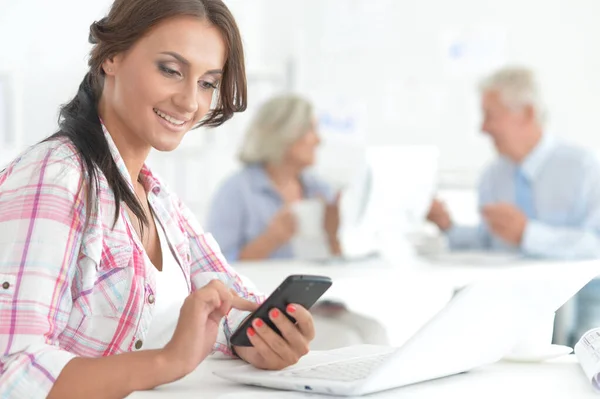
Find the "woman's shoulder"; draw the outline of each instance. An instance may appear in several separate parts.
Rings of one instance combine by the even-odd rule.
[[[17,182],[23,180],[29,181],[37,177],[41,183],[58,180],[65,181],[73,181],[78,186],[83,174],[82,164],[75,146],[67,138],[52,138],[29,147],[25,150],[11,162],[7,166],[1,173],[0,184],[7,180],[11,180]]]
[[[69,139],[61,137],[48,139],[31,146],[22,152],[12,163],[13,164],[22,166],[31,164],[48,165],[59,163],[69,167],[81,168],[81,161],[77,150],[75,146]]]
[[[252,165],[248,166],[245,166],[235,171],[223,180],[220,186],[220,191],[229,193],[234,192],[242,193],[245,187],[251,187],[255,185],[256,181],[261,179],[261,174],[265,174],[261,167],[256,165]]]
[[[231,211],[232,207],[239,208],[239,204],[243,203],[247,203],[253,199],[253,192],[257,186],[257,181],[260,180],[256,175],[261,172],[254,167],[245,166],[235,171],[220,182],[212,195],[209,215],[220,214]]]

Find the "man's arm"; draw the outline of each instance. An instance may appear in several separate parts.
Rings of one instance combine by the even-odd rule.
[[[600,257],[600,230],[591,227],[575,228],[558,227],[549,225],[535,221],[529,221],[525,230],[521,246],[523,251],[528,255],[559,259],[587,259]]]
[[[521,244],[522,251],[529,255],[560,259],[587,259],[600,257],[600,164],[594,159],[582,168],[585,172],[582,178],[581,190],[577,194],[578,204],[570,211],[585,215],[579,225],[566,227],[554,226],[536,221],[528,221]]]
[[[478,225],[474,226],[463,226],[452,223],[446,231],[449,247],[453,250],[466,250],[489,249],[491,246],[491,235],[489,230],[484,221],[480,221]],[[491,168],[484,172],[481,178],[478,190],[478,203],[480,208],[485,204],[493,202],[492,193],[492,185],[493,187]]]
[[[489,249],[491,238],[489,232],[482,221],[480,224],[476,226],[462,226],[453,224],[446,232],[449,246],[452,250],[466,250]]]

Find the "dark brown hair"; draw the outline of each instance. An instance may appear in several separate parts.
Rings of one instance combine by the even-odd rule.
[[[101,66],[105,60],[129,49],[152,28],[166,19],[179,16],[191,16],[208,21],[220,31],[226,44],[226,58],[221,82],[218,89],[216,101],[208,114],[196,127],[204,126],[213,127],[219,126],[232,117],[234,113],[245,111],[247,104],[247,91],[243,47],[238,27],[230,11],[221,0],[115,0],[107,16],[91,24],[89,39],[93,46],[88,64],[90,69],[84,78],[74,99],[61,108],[59,118],[60,130],[48,139],[67,138],[74,144],[81,158],[84,175],[88,181],[87,199],[89,206],[97,196],[98,184],[97,168],[104,174],[113,193],[116,204],[114,222],[118,220],[122,200],[139,220],[141,229],[148,224],[148,219],[139,200],[129,187],[126,181],[120,174],[111,154],[100,124],[97,107],[104,85],[104,72]]]

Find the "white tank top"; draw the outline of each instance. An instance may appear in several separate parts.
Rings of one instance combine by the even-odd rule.
[[[177,323],[181,307],[188,294],[188,286],[180,266],[171,251],[163,229],[157,221],[155,221],[160,242],[163,260],[162,271],[158,271],[144,251],[145,259],[149,268],[154,270],[156,285],[155,300],[152,320],[146,335],[144,349],[159,349],[164,347],[172,337]]]

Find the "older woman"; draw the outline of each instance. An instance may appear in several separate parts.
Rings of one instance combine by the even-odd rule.
[[[273,258],[291,258],[295,256],[289,242],[295,231],[296,222],[289,205],[299,200],[311,198],[322,198],[326,205],[324,227],[332,254],[341,253],[337,233],[339,223],[338,198],[328,186],[305,170],[315,162],[315,151],[320,142],[311,104],[307,100],[295,95],[283,95],[271,99],[261,107],[248,130],[239,158],[245,166],[242,170],[227,180],[218,191],[213,201],[208,220],[209,229],[218,241],[228,260],[255,260]]]
[[[323,224],[332,254],[341,254],[337,233],[339,225],[339,197],[325,184],[306,171],[315,161],[315,151],[320,142],[311,104],[305,99],[295,95],[282,95],[271,99],[261,107],[249,128],[239,157],[245,167],[225,182],[214,197],[208,220],[209,229],[219,243],[227,259],[231,261],[242,260],[281,259],[297,257],[288,243],[295,231],[295,218],[289,208],[293,202],[310,198],[322,198],[325,202],[325,215]],[[320,336],[310,345],[314,349],[326,349],[359,343],[386,344],[388,340],[384,329],[374,320],[347,310],[343,304],[321,302],[312,309]],[[334,344],[328,337],[335,337]]]

